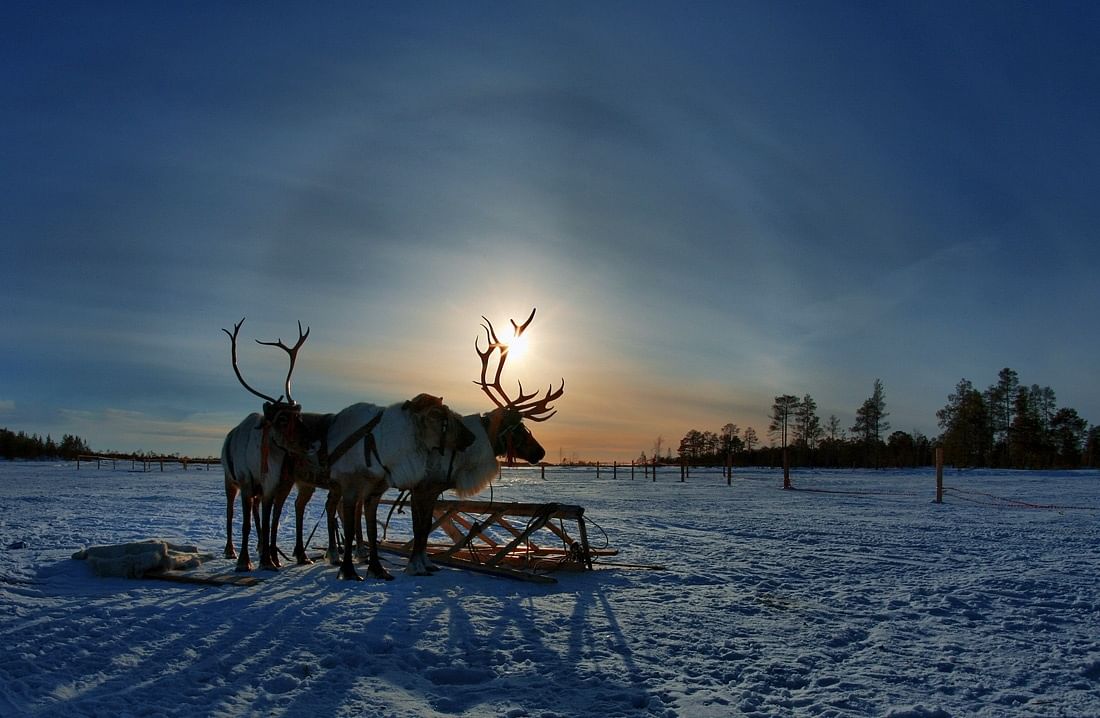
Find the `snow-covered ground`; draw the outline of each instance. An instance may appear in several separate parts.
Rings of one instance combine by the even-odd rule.
[[[946,484],[975,493],[949,492],[943,505],[935,505],[933,472],[794,472],[795,486],[847,493],[782,492],[780,474],[771,470],[739,471],[731,487],[716,472],[695,474],[684,484],[671,469],[656,482],[591,470],[506,471],[493,489],[496,500],[579,503],[621,552],[615,562],[665,565],[668,570],[612,569],[560,576],[557,585],[534,585],[447,568],[431,577],[345,583],[329,565],[285,569],[253,587],[178,585],[158,581],[97,578],[71,554],[81,547],[158,537],[196,544],[220,556],[224,540],[224,499],[220,471],[129,472],[56,464],[0,463],[0,716],[186,716],[213,715],[330,716],[777,716],[1100,716],[1100,473],[947,473]],[[232,562],[219,557],[201,570],[231,574]],[[591,525],[592,543],[602,545],[603,533]],[[310,508],[310,526],[322,509],[318,500]]]

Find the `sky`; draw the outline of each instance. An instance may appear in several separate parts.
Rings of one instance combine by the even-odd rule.
[[[428,391],[465,415],[493,408],[475,382],[481,366],[473,348],[484,315],[499,329],[537,309],[526,352],[503,371],[505,388],[566,385],[553,419],[532,426],[549,459],[630,460],[662,440],[675,446],[687,431],[751,426],[764,438],[776,395],[813,396],[823,420],[835,414],[846,428],[881,378],[891,430],[939,434],[935,415],[962,377],[987,388],[1004,366],[1056,392],[1059,403],[1100,424],[1096,326],[1100,165],[1100,5],[1088,2],[835,2],[678,3],[333,3],[329,4],[9,3],[0,12],[0,312],[0,426],[44,435],[81,435],[94,449],[216,455],[225,432],[260,405],[234,378],[225,333],[243,317],[240,370],[262,392],[281,395],[287,355],[251,340],[296,339],[298,320],[311,329],[293,375],[293,396],[309,411],[333,412],[360,400],[386,405]]]

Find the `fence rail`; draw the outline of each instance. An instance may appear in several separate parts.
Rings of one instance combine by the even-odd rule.
[[[81,468],[82,463],[88,464],[95,463],[97,469],[108,468],[117,470],[121,462],[124,467],[126,462],[130,463],[129,471],[138,471],[147,472],[158,466],[162,473],[167,463],[170,467],[177,464],[185,470],[192,466],[202,470],[210,470],[212,466],[220,466],[220,459],[215,458],[165,457],[156,457],[129,455],[79,455],[77,459],[77,470]]]

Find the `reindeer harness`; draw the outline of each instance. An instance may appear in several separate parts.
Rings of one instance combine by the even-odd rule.
[[[266,475],[268,468],[267,459],[271,442],[271,429],[280,413],[287,410],[290,414],[284,434],[289,445],[279,447],[295,460],[304,464],[323,486],[329,483],[331,475],[331,467],[360,441],[364,441],[364,459],[366,467],[371,467],[376,461],[388,478],[391,471],[382,461],[373,431],[380,424],[386,409],[382,409],[365,424],[347,437],[330,451],[327,446],[328,429],[335,415],[327,414],[312,422],[304,422],[299,405],[294,405],[288,410],[285,404],[273,407],[265,406],[265,416],[261,446],[262,472]],[[449,420],[445,414],[443,421],[441,445],[434,449],[444,456]],[[457,451],[453,451],[449,465],[447,477],[449,482],[452,475]],[[288,466],[284,461],[282,472],[284,479],[288,478],[295,467]],[[406,402],[402,409],[423,408],[423,404],[415,404],[415,400]],[[435,397],[425,397],[442,407],[442,400]],[[316,450],[307,450],[300,447],[316,445]]]
[[[391,472],[382,462],[373,432],[383,418],[386,409],[382,409],[365,424],[346,438],[330,452],[327,446],[328,429],[335,415],[326,413],[313,427],[307,427],[299,413],[291,418],[284,433],[288,446],[280,446],[288,455],[310,468],[312,473],[327,484],[331,473],[331,466],[351,450],[360,440],[364,440],[364,458],[366,466],[371,467],[376,460],[387,475]],[[262,458],[262,472],[268,472],[267,457],[271,443],[270,431],[274,421],[264,420],[261,454]],[[317,444],[316,450],[303,450],[300,446]],[[283,465],[283,477],[288,477],[291,467]]]

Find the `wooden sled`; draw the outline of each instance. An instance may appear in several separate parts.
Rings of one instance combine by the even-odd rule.
[[[548,573],[561,570],[572,571],[593,570],[594,557],[618,555],[616,548],[594,549],[589,545],[582,506],[558,504],[504,503],[478,501],[440,500],[435,503],[434,519],[429,536],[428,552],[434,563],[521,580],[543,583],[557,583]],[[407,540],[384,539],[378,544],[381,550],[406,556],[412,553],[412,537]],[[397,507],[396,501],[382,500],[380,506]],[[567,521],[577,538],[566,531]]]

